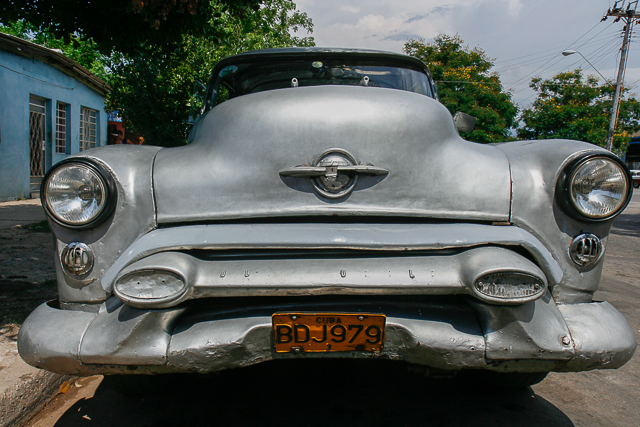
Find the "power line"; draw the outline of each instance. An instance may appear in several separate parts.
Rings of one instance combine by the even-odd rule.
[[[620,36],[618,29],[613,33],[604,34],[604,37],[600,37],[613,23],[608,26],[579,45],[584,48],[588,46],[592,48],[591,50],[592,54],[597,55],[598,63],[607,62],[615,58],[616,54],[608,50],[616,43]],[[546,74],[546,71],[555,68],[561,60],[561,57],[554,62],[559,49],[553,49],[554,54],[544,56],[547,61],[535,70],[520,78],[511,83],[505,81],[504,86],[510,88],[512,94],[515,95],[530,89],[528,78],[535,74],[542,75]],[[585,71],[594,66],[587,67],[585,62],[580,59],[566,68],[567,71],[578,65]],[[500,70],[501,73],[515,69],[517,69],[519,64],[509,64]],[[524,104],[536,94],[533,93],[518,103]],[[581,39],[579,38],[568,46],[573,46]],[[528,63],[536,61],[525,61]]]
[[[617,53],[611,51],[611,47],[618,42],[617,38],[610,41],[599,49],[593,52],[591,52],[590,56],[591,58],[595,57],[595,59],[592,59],[593,67],[600,66],[604,60],[609,60],[616,57]]]
[[[494,63],[494,65],[501,64],[505,65],[499,65],[495,67],[498,72],[503,72],[540,61],[540,59],[547,59],[555,57],[561,49],[567,45],[563,45],[539,52],[527,55]],[[594,45],[607,45],[618,39],[617,30],[615,35],[608,35],[609,37],[603,40],[598,40],[589,44]],[[513,62],[522,58],[530,58],[523,61]],[[510,65],[506,63],[511,62]]]
[[[507,62],[518,59],[529,57],[534,55],[538,55],[539,53],[550,52],[552,51],[556,53],[559,48],[554,47],[537,53],[534,53],[506,60],[496,62],[496,64],[498,63]],[[580,40],[583,37],[590,32],[598,25],[599,25],[599,22],[594,25],[594,26],[572,43],[573,44]]]
[[[598,22],[590,29],[576,40],[571,44],[573,44],[577,43],[579,40],[595,28],[596,28],[597,24],[598,26],[600,22]],[[608,28],[607,26],[605,29]],[[571,46],[572,45],[568,46],[571,47]]]
[[[441,80],[437,80],[436,83],[453,83],[470,84],[491,85],[501,85],[501,83],[497,82],[486,82],[466,81],[459,81]]]
[[[599,61],[601,58],[612,54],[611,47],[613,47],[613,45],[617,44],[618,40],[618,36],[616,38],[611,40],[600,48],[594,52],[591,52],[590,55],[592,57],[599,54],[600,52],[600,56],[596,57],[593,62]]]
[[[600,34],[606,30],[610,28],[609,27],[613,25],[613,23],[611,23],[598,33],[586,42],[576,47],[575,50],[578,50],[585,45],[586,45],[586,43]],[[572,45],[576,43],[577,42],[574,42],[565,49],[569,49]]]
[[[556,67],[562,59],[562,57],[558,57],[556,52],[550,56],[548,60],[537,68],[511,83],[505,83],[505,87],[510,87],[514,90],[513,95],[529,89],[528,80],[533,76],[537,74],[542,74],[548,70]],[[601,30],[579,44],[577,43],[596,28],[599,22],[595,25],[592,28],[562,50],[566,50],[575,45],[578,44],[577,48],[593,45],[601,46],[602,43],[606,44],[612,41],[612,35],[616,40],[618,36],[613,34],[607,34],[604,36],[605,40],[594,40],[610,28],[613,24],[613,22],[606,26]],[[518,88],[524,85],[520,90]],[[558,52],[559,49],[554,51]]]
[[[527,74],[509,86],[518,86],[521,82],[526,80],[533,75],[538,72],[542,72],[556,65],[560,61],[562,60],[562,57],[558,58],[552,65],[547,66],[552,60],[558,56],[555,55],[539,67]],[[611,23],[598,33],[593,36],[582,44],[578,48],[583,46],[589,41],[596,37],[610,27],[614,23]],[[579,39],[585,36],[583,35],[577,40],[572,43],[565,48],[565,50],[577,43]],[[527,89],[525,88],[521,90],[514,93],[517,93]]]

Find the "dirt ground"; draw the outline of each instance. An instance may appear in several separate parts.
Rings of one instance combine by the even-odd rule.
[[[55,279],[53,239],[45,222],[23,226],[16,226],[0,230],[0,332],[10,333],[9,325],[19,325],[27,316],[33,310],[44,301],[57,298],[57,288]]]

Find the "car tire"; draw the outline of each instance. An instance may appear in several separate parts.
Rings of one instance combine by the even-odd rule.
[[[539,383],[545,379],[549,372],[533,372],[529,373],[513,372],[476,371],[471,374],[474,381],[477,381],[488,387],[501,388],[521,388],[531,386]]]
[[[634,188],[638,188],[640,187],[640,183],[636,182],[634,182],[633,185]]]
[[[113,390],[124,395],[135,395],[156,394],[161,393],[169,388],[172,379],[170,375],[105,375],[103,383]]]

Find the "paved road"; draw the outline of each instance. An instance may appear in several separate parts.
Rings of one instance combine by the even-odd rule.
[[[40,199],[30,199],[26,200],[4,202],[0,203],[0,229],[6,229],[18,225],[32,223],[42,221],[46,219],[46,217],[41,205]]]
[[[169,394],[154,397],[128,398],[118,395],[101,384],[101,376],[83,379],[65,395],[61,395],[31,424],[35,427],[64,426],[154,426],[273,426],[289,425],[312,426],[367,426],[378,425],[401,426],[529,426],[632,427],[640,424],[640,354],[636,354],[630,363],[618,370],[562,374],[553,373],[541,384],[518,391],[488,390],[483,385],[466,382],[426,380],[393,368],[379,370],[379,366],[295,365],[265,364],[230,372],[195,383],[186,381],[176,384]],[[608,243],[602,286],[595,299],[608,300],[626,316],[640,339],[640,263],[637,258],[640,247],[640,190],[628,209],[617,221]]]

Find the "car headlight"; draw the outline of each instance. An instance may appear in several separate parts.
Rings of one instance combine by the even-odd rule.
[[[580,157],[569,164],[562,173],[558,183],[557,193],[560,197],[559,201],[568,213],[582,220],[599,221],[608,220],[622,211],[628,203],[631,197],[630,184],[630,173],[625,165],[616,157],[612,155],[594,153]]]
[[[54,220],[63,225],[74,228],[86,228],[97,225],[111,213],[115,204],[116,193],[114,184],[109,174],[100,166],[84,160],[69,159],[60,163],[48,173],[43,182],[41,197],[45,209]]]

